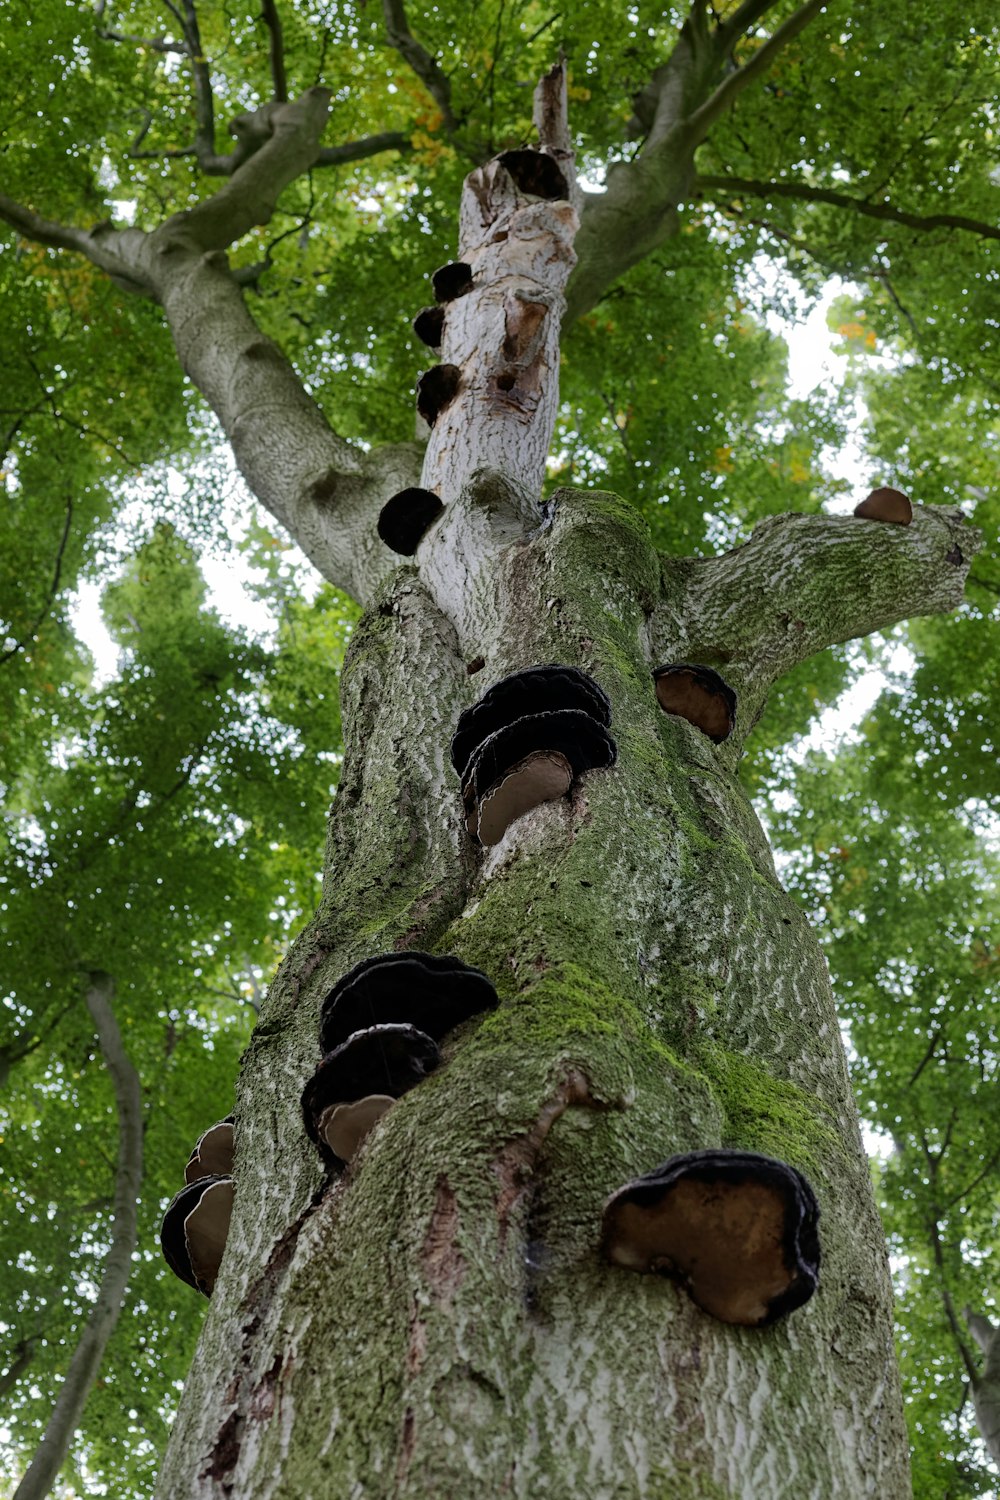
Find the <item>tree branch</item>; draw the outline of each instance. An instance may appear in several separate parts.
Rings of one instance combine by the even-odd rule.
[[[334,166],[364,159],[388,150],[407,151],[411,148],[410,136],[404,132],[395,131],[380,133],[336,146],[321,148],[314,166]]]
[[[727,195],[793,199],[806,202],[816,202],[847,209],[867,217],[901,224],[920,231],[939,229],[958,229],[973,233],[983,238],[1000,240],[1000,228],[965,216],[948,214],[919,215],[900,210],[887,203],[872,203],[838,191],[794,182],[773,182],[724,176],[698,175],[693,184],[694,191],[703,197],[714,198],[714,190],[724,190]]]
[[[742,67],[727,76],[711,96],[688,118],[687,126],[700,142],[711,127],[749,85],[769,70],[777,55],[819,15],[830,0],[808,0],[781,25]]]
[[[61,537],[58,545],[52,579],[44,603],[21,638],[15,640],[14,645],[0,654],[0,666],[25,647],[26,643],[32,639],[51,608],[59,588],[63,560],[71,529],[73,516],[73,504],[72,497],[66,497],[66,515]]]
[[[913,523],[906,527],[840,516],[790,514],[766,519],[745,544],[719,556],[702,559],[663,559],[664,601],[652,620],[652,640],[659,660],[718,662],[739,699],[738,734],[721,749],[738,759],[741,743],[762,711],[769,686],[792,666],[830,645],[866,635],[913,616],[950,611],[960,603],[969,562],[981,541],[980,533],[968,525],[961,512],[942,507],[915,507]],[[679,635],[678,618],[691,622]]]
[[[270,40],[270,65],[273,89],[273,97],[276,102],[284,102],[288,100],[287,83],[284,56],[283,29],[275,0],[261,0],[261,17],[268,29]]]
[[[113,1084],[118,1117],[119,1143],[112,1222],[112,1239],[97,1297],[71,1360],[43,1437],[14,1495],[14,1500],[42,1500],[48,1495],[63,1464],[106,1347],[120,1314],[131,1269],[131,1257],[137,1241],[137,1208],[142,1176],[142,1103],[140,1079],[126,1051],[111,1003],[114,992],[114,981],[106,974],[96,973],[91,975],[85,1001],[95,1024],[102,1055]]]
[[[451,83],[436,60],[414,36],[409,26],[402,0],[383,0],[383,15],[389,43],[400,55],[428,90],[440,110],[444,126],[450,133],[457,125],[451,106]]]
[[[269,222],[283,190],[311,167],[319,154],[319,140],[327,121],[330,91],[319,87],[308,90],[295,101],[267,106],[254,114],[255,131],[262,127],[268,132],[263,144],[241,163],[218,191],[200,203],[171,217],[151,237],[157,254],[166,254],[179,237],[204,252],[223,250],[257,226]]]
[[[47,219],[0,193],[0,217],[25,238],[48,248],[67,249],[80,253],[106,273],[117,283],[137,293],[148,293],[148,288],[135,278],[134,268],[130,267],[126,260],[107,248],[106,225],[99,225],[90,231],[63,225]]]

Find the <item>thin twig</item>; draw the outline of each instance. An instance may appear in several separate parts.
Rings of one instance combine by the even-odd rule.
[[[722,190],[734,196],[751,196],[767,198],[781,197],[808,202],[817,202],[854,211],[862,215],[888,222],[895,222],[920,231],[939,229],[957,229],[976,234],[983,238],[1000,240],[1000,228],[965,216],[948,214],[917,215],[884,203],[872,203],[835,190],[787,181],[766,181],[734,177],[706,175],[695,178],[693,191],[707,197],[713,197],[713,190]]]
[[[261,17],[268,29],[270,38],[270,64],[273,88],[273,99],[277,102],[284,102],[288,100],[287,82],[284,57],[283,31],[275,0],[261,0]]]

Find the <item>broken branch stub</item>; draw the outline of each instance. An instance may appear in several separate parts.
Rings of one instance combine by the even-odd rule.
[[[753,1153],[719,1148],[678,1155],[614,1193],[604,1208],[601,1251],[610,1264],[635,1272],[660,1274],[678,1283],[702,1310],[726,1323],[750,1327],[765,1327],[807,1302],[818,1285],[820,1254],[818,1231],[819,1210],[811,1186],[797,1170],[780,1161]]]
[[[392,496],[382,508],[377,523],[377,531],[380,538],[390,549],[403,556],[413,556],[421,540],[435,520],[443,513],[444,507],[436,494],[418,487],[411,487]]]
[[[855,507],[854,516],[899,525],[908,525],[912,522],[913,514],[912,505],[908,496],[903,492],[891,487],[879,487],[871,491],[868,496]]]
[[[658,702],[665,712],[684,718],[716,743],[725,741],[734,729],[737,705],[736,694],[720,675],[711,668],[687,663],[662,665],[654,670],[653,676]]]
[[[321,1006],[320,1044],[324,1054],[330,1053],[350,1036],[370,1027],[392,1023],[412,1025],[438,1043],[452,1029],[474,1016],[495,1009],[499,1002],[494,986],[486,974],[451,955],[432,955],[411,951],[379,955],[362,961],[342,977],[327,996]]]
[[[552,156],[536,149],[526,148],[502,153],[498,159],[499,163],[510,175],[520,193],[552,201],[569,199],[570,187],[566,175]]]

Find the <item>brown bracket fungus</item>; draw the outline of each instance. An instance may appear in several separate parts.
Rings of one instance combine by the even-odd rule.
[[[607,726],[611,723],[611,704],[602,688],[585,673],[575,667],[559,664],[534,666],[495,682],[477,702],[461,714],[451,746],[452,764],[464,783],[472,756],[490,735],[524,717],[564,709],[577,709],[587,714],[600,725]]]
[[[176,1195],[169,1205],[161,1225],[160,1240],[164,1256],[172,1271],[181,1279],[207,1296],[212,1294],[225,1247],[233,1205],[233,1182],[229,1176],[209,1176],[191,1182]]]
[[[429,527],[443,513],[444,507],[438,496],[432,492],[418,487],[412,487],[399,492],[388,500],[380,512],[377,523],[377,531],[380,538],[390,549],[404,556],[412,556]]]
[[[438,269],[432,276],[432,284],[435,298],[440,304],[452,301],[472,290],[473,275],[471,266],[464,262],[452,262]]]
[[[414,331],[423,343],[434,349],[439,348],[442,342],[445,316],[445,309],[440,306],[429,306],[421,309],[413,320],[412,325]]]
[[[503,152],[498,158],[500,165],[510,174],[519,192],[550,200],[569,199],[569,188],[567,180],[558,164],[550,154],[530,148]]]
[[[782,1162],[753,1153],[718,1148],[672,1157],[658,1168],[618,1190],[605,1204],[601,1252],[611,1264],[633,1271],[664,1275],[679,1283],[701,1309],[725,1323],[753,1327],[768,1326],[807,1301],[817,1288],[820,1253],[817,1226],[819,1211],[811,1186],[799,1172]]]
[[[209,1176],[231,1176],[233,1168],[234,1144],[234,1132],[233,1117],[229,1116],[212,1126],[199,1138],[185,1168],[185,1181],[189,1184]]]
[[[462,789],[469,833],[483,844],[498,843],[511,823],[531,808],[566,795],[574,779],[586,770],[611,767],[617,758],[617,745],[605,726],[581,709],[564,709],[522,717],[491,734],[474,753],[466,769]]]
[[[871,491],[868,496],[855,507],[854,516],[899,525],[909,525],[913,517],[912,505],[908,496],[903,492],[891,487],[880,487]]]
[[[655,669],[653,675],[657,699],[664,711],[683,718],[707,735],[714,743],[721,743],[728,738],[735,724],[737,702],[735,692],[716,671],[700,665],[679,663],[666,664]]]
[[[380,1024],[403,1023],[413,1026],[437,1042],[458,1025],[477,1014],[495,1009],[499,1001],[492,983],[484,973],[451,955],[432,955],[411,951],[379,955],[362,961],[339,980],[324,1001],[321,1009],[320,1044],[325,1055],[331,1052],[353,1034]]]
[[[396,1101],[393,1096],[373,1094],[352,1102],[334,1105],[323,1112],[317,1126],[319,1139],[339,1161],[350,1162],[373,1127]]]
[[[382,1024],[355,1033],[325,1056],[316,1072],[306,1085],[302,1095],[302,1107],[307,1132],[313,1141],[338,1161],[345,1161],[329,1145],[327,1134],[335,1107],[378,1095],[396,1100],[423,1080],[440,1062],[440,1054],[436,1041],[412,1025]]]
[[[451,364],[440,364],[431,368],[420,376],[417,383],[417,408],[420,416],[432,427],[437,417],[454,397],[457,391],[461,373],[458,366]]]

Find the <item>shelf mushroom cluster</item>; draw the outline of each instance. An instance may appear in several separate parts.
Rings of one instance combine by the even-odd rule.
[[[408,952],[383,954],[363,961],[342,977],[323,1001],[319,1036],[324,1058],[303,1091],[302,1105],[306,1131],[331,1165],[341,1168],[351,1160],[374,1125],[402,1095],[416,1086],[442,1062],[439,1044],[446,1034],[471,1017],[496,1007],[498,998],[488,976],[454,957]]]
[[[605,1260],[626,1270],[664,1275],[681,1285],[698,1307],[724,1323],[750,1327],[766,1327],[805,1303],[817,1288],[820,1256],[817,1228],[819,1211],[812,1188],[802,1174],[779,1160],[749,1152],[716,1148],[675,1156],[612,1195],[604,1209],[601,1247]]]
[[[498,844],[509,826],[531,808],[566,795],[575,779],[586,770],[613,766],[618,748],[609,731],[611,712],[609,699],[596,682],[576,667],[554,664],[533,667],[500,680],[460,716],[451,747],[452,763],[461,781],[467,829],[481,845]]]
[[[162,1222],[160,1236],[161,1248],[170,1268],[180,1279],[208,1296],[212,1294],[227,1239],[233,1204],[233,1168],[234,1126],[231,1116],[210,1127],[198,1140],[185,1169],[185,1187],[172,1199]]]

